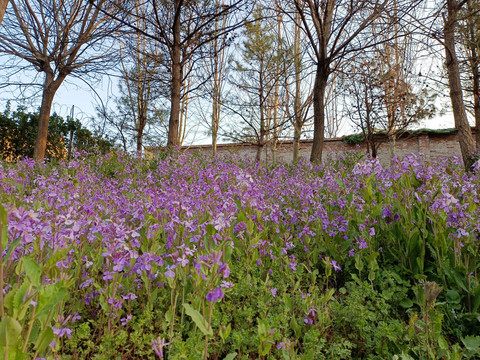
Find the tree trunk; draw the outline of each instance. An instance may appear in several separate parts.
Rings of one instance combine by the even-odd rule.
[[[137,130],[137,154],[142,154],[143,148],[143,139],[144,131],[146,123],[145,114],[139,114],[139,126]]]
[[[172,63],[171,68],[172,73],[171,88],[171,102],[169,124],[167,146],[172,147],[179,145],[179,120],[180,114],[181,92],[182,83],[183,79],[181,57],[181,27],[180,14],[182,1],[175,0],[175,20],[173,26],[173,36],[172,57],[171,59]]]
[[[7,5],[8,7],[9,0],[0,0],[0,26],[1,24],[6,11]]]
[[[471,58],[470,62],[473,79],[474,108],[475,124],[476,133],[475,134],[475,143],[477,151],[480,150],[480,93],[479,70],[479,65],[480,57],[477,52],[477,45],[475,41],[475,32],[474,25],[470,24],[469,34],[470,36],[470,40],[469,44],[471,52]]]
[[[215,56],[215,67],[213,92],[212,101],[212,122],[211,126],[212,138],[212,148],[213,156],[217,155],[216,154],[217,148],[217,137],[219,125],[220,101],[219,88],[218,84],[219,80],[218,67],[217,68],[218,62],[218,58],[219,57]]]
[[[301,129],[297,125],[296,123],[294,127],[293,147],[293,162],[297,162],[299,158],[299,149],[301,133]]]
[[[370,137],[371,147],[371,156],[373,159],[377,158],[377,145],[374,139],[374,135],[373,133]]]
[[[48,132],[48,127],[52,104],[56,92],[67,75],[61,75],[54,81],[52,72],[46,72],[45,82],[43,88],[42,102],[40,108],[38,129],[33,156],[35,160],[41,160],[45,158],[46,149]]]
[[[263,148],[264,147],[260,144],[257,145],[256,160],[258,162],[260,162],[261,158],[261,153]]]
[[[214,91],[213,107],[212,114],[212,152],[213,156],[215,156],[217,152],[217,138],[219,121],[218,114],[218,107],[219,105],[217,101],[217,97],[215,93],[216,92],[218,91],[215,86]]]
[[[458,65],[455,49],[455,41],[454,36],[457,19],[457,13],[459,9],[456,0],[447,0],[448,17],[445,19],[444,30],[446,61],[451,102],[454,116],[455,126],[458,131],[458,138],[461,150],[463,160],[466,170],[470,170],[472,160],[472,156],[474,152],[474,143],[473,138],[466,114],[465,106],[463,100],[462,90]]]
[[[316,163],[321,163],[322,159],[325,125],[325,116],[324,101],[328,77],[328,72],[318,63],[317,68],[314,89],[313,101],[314,113],[314,134],[311,154],[310,161]]]
[[[302,128],[303,124],[302,114],[301,93],[301,73],[302,69],[300,49],[301,41],[301,31],[299,26],[295,26],[294,41],[294,58],[295,80],[295,87],[294,110],[294,127],[293,150],[293,162],[297,162],[299,158],[299,146],[301,135]],[[297,10],[296,15],[296,23],[299,24],[301,20],[299,12]]]
[[[264,64],[262,59],[260,66],[259,79],[260,84],[259,85],[259,89],[260,123],[260,137],[258,140],[258,148],[256,158],[257,161],[260,161],[261,157],[261,152],[265,144],[266,136],[266,132],[265,109],[264,86],[263,79],[264,81]]]

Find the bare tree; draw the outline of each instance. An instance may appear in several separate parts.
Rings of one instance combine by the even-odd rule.
[[[259,5],[254,12],[253,20],[247,23],[243,32],[243,39],[240,57],[235,60],[236,74],[230,78],[230,82],[235,91],[230,103],[225,105],[234,115],[242,120],[237,122],[226,136],[236,141],[256,143],[257,147],[256,160],[260,161],[261,153],[265,146],[273,140],[275,135],[279,135],[283,126],[288,120],[281,120],[278,103],[280,95],[279,83],[284,83],[285,68],[282,64],[286,58],[280,44],[281,40],[275,31],[278,25],[278,21],[272,22],[266,21],[265,8]]]
[[[314,134],[312,150],[310,160],[314,162],[321,162],[325,127],[325,97],[329,76],[339,68],[341,62],[356,52],[374,45],[376,41],[370,36],[365,36],[368,28],[392,7],[391,0],[364,0],[354,1],[326,0],[294,0],[296,7],[301,16],[302,26],[310,42],[316,64],[315,80],[313,101],[314,113]],[[403,1],[397,1],[397,6],[402,9],[402,13],[406,13],[421,0]]]
[[[112,63],[112,58],[108,56],[112,52],[111,44],[105,40],[115,29],[115,25],[98,10],[103,7],[107,1],[103,0],[96,7],[82,0],[68,0],[59,2],[54,0],[11,0],[11,7],[4,20],[4,25],[0,30],[0,52],[17,57],[20,61],[27,62],[30,68],[44,75],[38,132],[34,152],[34,159],[42,159],[45,155],[49,119],[53,100],[56,92],[69,74],[91,73],[99,70],[99,66],[103,69]],[[104,45],[109,45],[100,50]]]
[[[179,132],[182,97],[188,94],[183,89],[187,78],[190,74],[186,67],[187,63],[193,62],[191,69],[197,68],[196,64],[209,55],[205,45],[243,25],[244,15],[248,15],[248,11],[238,12],[241,19],[224,27],[218,27],[218,19],[236,12],[245,4],[249,5],[247,0],[232,0],[228,2],[224,2],[219,10],[217,1],[211,0],[194,0],[190,1],[180,0],[163,1],[153,0],[144,0],[144,3],[150,14],[145,19],[148,25],[145,31],[138,29],[132,21],[123,21],[123,25],[142,32],[148,37],[158,42],[168,57],[169,82],[170,92],[169,96],[170,104],[170,112],[168,138],[167,146],[174,146],[179,145]],[[136,16],[128,2],[120,1],[115,1],[117,8],[132,18]],[[188,90],[193,92],[199,85]]]
[[[222,95],[225,85],[225,74],[227,66],[227,47],[229,42],[228,33],[221,36],[215,37],[211,43],[211,48],[213,55],[207,59],[207,65],[213,75],[209,83],[210,87],[210,95],[212,103],[212,110],[210,128],[212,139],[212,152],[215,156],[217,149],[217,142],[220,125],[221,112],[222,108]],[[225,28],[227,24],[228,18],[226,15],[221,18],[215,18],[215,30],[219,32],[219,29]],[[216,0],[218,9],[219,11],[223,6],[223,0]]]
[[[305,85],[304,72],[305,70],[304,55],[306,53],[304,43],[304,37],[300,27],[296,25],[301,23],[300,12],[295,10],[295,20],[293,24],[293,44],[292,48],[293,66],[293,81],[294,85],[293,104],[293,116],[289,115],[294,128],[293,141],[293,161],[295,162],[299,160],[300,141],[302,133],[302,130],[308,119],[308,116],[312,101],[312,93],[310,88],[306,91],[310,94],[305,98],[303,95]],[[287,107],[287,111],[289,111],[289,107]]]
[[[153,108],[153,103],[161,94],[163,90],[156,78],[165,74],[159,74],[160,66],[163,60],[156,42],[148,42],[146,37],[140,31],[133,34],[127,34],[125,41],[121,41],[122,46],[120,53],[120,57],[122,77],[122,85],[121,90],[125,95],[121,100],[121,104],[128,115],[133,122],[133,130],[136,143],[136,149],[137,153],[141,153],[143,149],[144,137],[145,131],[148,123],[156,120],[156,113]],[[136,6],[135,10],[136,18],[136,26],[144,31],[146,30],[145,16],[146,14],[146,8],[139,0],[135,0]]]
[[[464,0],[458,3],[456,0],[446,0],[447,9],[447,13],[444,17],[444,29],[443,27],[445,55],[450,95],[454,117],[455,126],[458,131],[458,137],[464,164],[467,170],[471,169],[472,158],[475,148],[474,142],[470,127],[467,119],[460,78],[460,74],[455,47],[455,31],[458,20],[458,14],[461,8],[468,0]]]
[[[461,73],[465,72],[462,82],[464,89],[470,95],[468,100],[474,100],[466,102],[466,108],[468,112],[473,113],[475,120],[475,127],[476,129],[475,140],[477,151],[480,147],[480,23],[479,18],[480,4],[480,0],[470,0],[466,2],[466,9],[462,10],[459,16],[458,32],[460,36],[458,37],[460,46],[459,63],[465,65],[466,69],[460,68]]]

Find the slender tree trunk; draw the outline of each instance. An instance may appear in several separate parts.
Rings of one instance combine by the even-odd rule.
[[[299,158],[299,147],[300,143],[301,131],[297,125],[296,123],[294,126],[293,146],[293,162],[297,162]]]
[[[469,29],[471,58],[470,62],[473,79],[474,108],[475,123],[475,127],[476,131],[475,136],[476,149],[479,150],[480,148],[480,93],[479,70],[480,55],[477,52],[477,44],[475,41],[475,31],[473,23],[470,23]]]
[[[293,162],[297,162],[299,158],[299,148],[302,129],[303,123],[302,115],[301,92],[301,60],[300,48],[301,42],[301,31],[299,26],[295,26],[294,39],[294,58],[295,80],[295,87],[294,110],[294,128],[293,151]],[[296,15],[296,23],[299,24],[301,20],[299,12],[297,10]]]
[[[472,61],[476,62],[472,66],[473,77],[474,105],[475,127],[476,131],[475,136],[475,141],[476,149],[480,151],[480,90],[478,60],[480,59],[476,53],[476,49],[472,47],[472,55],[476,56]]]
[[[49,118],[50,118],[52,104],[56,92],[67,75],[59,75],[55,81],[52,72],[48,71],[46,74],[39,116],[38,129],[33,156],[35,160],[41,160],[45,158],[47,142]]]
[[[450,94],[456,129],[458,130],[458,138],[461,150],[463,160],[466,170],[470,170],[470,166],[472,161],[472,157],[475,148],[473,138],[466,114],[465,106],[463,100],[462,90],[458,65],[455,49],[455,41],[454,36],[457,19],[457,13],[459,9],[456,0],[447,0],[448,17],[444,21],[444,35],[446,58],[446,62]]]
[[[6,9],[10,0],[0,0],[0,26],[2,22],[6,11]]]
[[[215,85],[213,90],[214,94],[213,104],[212,115],[212,148],[213,156],[215,156],[217,152],[217,138],[219,121],[218,114],[218,107],[219,105],[217,101],[217,97],[216,92],[218,92],[218,90]]]
[[[212,120],[211,124],[212,140],[212,153],[214,157],[217,152],[217,143],[221,106],[221,75],[223,71],[223,66],[225,47],[218,43],[221,41],[217,36],[213,41],[214,58],[213,59],[213,78],[212,101]],[[219,26],[219,21],[218,17],[215,21],[215,31],[218,32]],[[225,27],[226,21],[226,17],[223,17],[222,22],[222,26]],[[216,5],[219,9],[223,2],[217,1]],[[219,50],[219,44],[222,47]]]
[[[214,65],[214,72],[213,77],[214,75],[213,81],[214,83],[212,91],[212,122],[211,126],[212,138],[212,148],[213,156],[215,156],[217,151],[217,137],[219,125],[220,105],[219,77],[218,68],[218,56],[215,52]],[[214,49],[216,53],[217,49],[217,44],[215,39]]]
[[[169,123],[167,147],[179,146],[179,125],[181,96],[181,90],[183,78],[181,56],[181,23],[180,14],[182,2],[181,0],[175,0],[175,19],[173,27],[173,45],[171,50],[172,54],[171,62],[172,61],[171,69],[172,73],[171,92],[171,102]]]
[[[318,63],[317,68],[314,89],[313,103],[314,111],[314,135],[310,161],[316,163],[321,163],[322,159],[325,125],[325,113],[324,102],[328,77],[328,72]]]
[[[143,150],[143,138],[146,121],[146,117],[145,119],[146,114],[142,113],[141,113],[139,114],[138,115],[139,125],[137,131],[137,154],[141,154]]]
[[[175,61],[172,65],[172,73],[171,96],[171,105],[169,123],[168,138],[167,142],[168,146],[175,146],[179,145],[179,124],[180,116],[181,98],[182,72],[181,65],[179,60],[180,48],[173,52],[178,52],[178,62]]]
[[[374,138],[374,134],[372,134],[371,137],[371,155],[373,159],[377,158],[377,148]]]
[[[260,114],[260,137],[258,141],[258,146],[256,158],[257,161],[260,161],[261,157],[261,152],[265,143],[266,133],[265,109],[264,86],[264,65],[262,60],[260,65],[259,80],[259,102],[260,110],[259,108]]]

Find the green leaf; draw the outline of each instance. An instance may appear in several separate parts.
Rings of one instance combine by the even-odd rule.
[[[220,326],[219,330],[219,334],[223,342],[227,339],[231,332],[231,325],[229,322],[226,326],[222,325]]]
[[[66,298],[68,294],[63,282],[60,282],[53,285],[47,287],[42,290],[39,295],[37,307],[37,318],[41,321],[43,326],[45,325],[45,322],[49,312],[52,308],[61,302]]]
[[[404,308],[409,308],[413,306],[413,303],[410,299],[406,298],[402,300],[398,304]]]
[[[7,253],[4,259],[9,260],[11,257],[12,252],[14,251],[19,244],[21,240],[21,238],[19,237],[15,240],[10,244],[9,244]]]
[[[208,224],[206,227],[206,230],[207,234],[211,235],[215,234],[216,231],[213,225],[212,224]]]
[[[3,205],[0,204],[0,234],[2,250],[6,249],[8,242],[8,238],[7,217],[7,212]]]
[[[235,352],[233,353],[231,353],[227,355],[224,359],[225,360],[233,360],[237,355],[237,353]]]
[[[455,304],[459,304],[460,302],[460,294],[455,290],[448,290],[446,294],[446,299],[448,303]]]
[[[15,319],[9,316],[5,316],[1,321],[0,332],[0,346],[6,346],[9,351],[13,351],[16,349],[17,345],[22,329],[20,323]]]
[[[301,336],[301,328],[298,324],[295,318],[295,316],[292,316],[290,323],[290,327],[294,332],[297,339],[299,339]]]
[[[172,323],[173,319],[173,313],[171,309],[169,309],[169,310],[165,312],[165,318],[167,325],[170,325]]]
[[[24,264],[24,268],[27,276],[30,280],[36,287],[40,286],[41,272],[41,268],[33,259],[29,258],[24,258],[23,260]]]
[[[468,336],[466,337],[461,339],[467,350],[479,350],[480,348],[480,337],[478,336]]]
[[[447,342],[443,336],[439,335],[438,340],[438,344],[440,349],[443,350],[448,350],[449,348],[449,346]]]
[[[45,265],[46,269],[57,264],[56,263],[60,260],[65,258],[67,254],[71,249],[69,248],[65,248],[63,249],[55,251],[51,256],[50,256]]]
[[[479,283],[473,291],[474,298],[474,302],[472,311],[477,313],[480,305],[480,285]]]
[[[237,221],[240,222],[246,222],[247,220],[247,219],[246,215],[242,212],[238,214],[237,217]]]
[[[265,320],[260,320],[259,318],[258,323],[258,332],[259,336],[263,336],[267,334],[268,328],[268,322]]]
[[[183,307],[185,308],[185,312],[188,316],[192,317],[191,318],[200,330],[204,335],[213,335],[213,332],[211,328],[207,330],[205,326],[207,323],[202,315],[189,304],[184,302]]]
[[[355,268],[360,272],[362,271],[363,267],[363,262],[360,254],[356,254],[355,257]]]
[[[45,330],[40,333],[38,338],[35,344],[35,348],[39,353],[40,354],[45,351],[54,338],[54,334],[52,329],[49,325]]]
[[[28,289],[30,285],[28,281],[29,280],[25,280],[20,287],[15,293],[13,301],[13,307],[12,312],[14,317],[18,317],[19,311],[20,313],[21,308],[25,303],[25,296]],[[22,320],[21,318],[18,320]]]

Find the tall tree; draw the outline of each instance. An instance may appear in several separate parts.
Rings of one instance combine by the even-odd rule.
[[[212,139],[212,152],[215,156],[217,149],[217,143],[220,126],[221,113],[222,109],[223,93],[226,82],[227,61],[228,59],[227,48],[230,42],[230,35],[226,33],[221,36],[215,37],[211,43],[210,48],[212,55],[206,59],[207,67],[212,75],[209,82],[206,84],[208,93],[212,103],[212,111],[209,126]],[[229,19],[228,15],[221,18],[215,18],[215,30],[219,32],[219,29],[225,28]],[[223,7],[224,0],[216,0],[217,11],[219,12]]]
[[[447,10],[446,17],[444,14],[444,29],[443,27],[445,55],[450,95],[454,117],[455,126],[458,131],[458,137],[463,161],[466,169],[469,170],[471,166],[473,158],[472,158],[475,148],[474,142],[470,127],[467,119],[460,78],[460,74],[457,56],[455,46],[455,32],[457,25],[459,12],[461,8],[468,0],[464,0],[458,3],[456,0],[446,0]]]
[[[233,0],[224,3],[219,12],[216,0],[193,0],[189,1],[183,0],[145,0],[144,4],[149,10],[149,14],[146,18],[149,27],[144,31],[138,29],[132,21],[122,21],[124,25],[142,32],[148,37],[158,42],[168,56],[169,83],[170,91],[169,97],[170,103],[170,112],[168,136],[168,146],[174,146],[179,145],[179,131],[182,96],[186,96],[186,91],[182,92],[186,79],[190,75],[186,68],[187,62],[193,62],[193,66],[207,55],[206,45],[243,24],[243,19],[228,24],[224,27],[215,27],[218,19],[231,14],[236,13],[241,17],[249,11],[236,12],[245,4],[249,4],[248,0]],[[115,1],[118,9],[134,18],[136,16],[129,2]]]
[[[283,59],[283,55],[279,49],[279,39],[274,30],[278,25],[264,20],[264,7],[258,6],[254,12],[253,21],[246,23],[242,36],[243,40],[241,48],[241,58],[236,60],[236,77],[231,79],[231,83],[236,90],[234,98],[228,108],[243,120],[237,125],[247,125],[239,129],[235,129],[228,136],[234,140],[254,142],[257,146],[256,160],[260,160],[262,149],[271,140],[274,129],[283,126],[280,122],[275,123],[275,114],[279,118],[277,101],[278,97],[277,86],[282,80],[277,71],[277,66]]]
[[[467,70],[460,68],[461,73],[465,72],[465,82],[462,81],[464,88],[471,96],[468,97],[474,101],[466,103],[467,111],[472,111],[475,119],[475,125],[476,131],[475,140],[477,151],[480,147],[480,18],[479,14],[480,10],[480,0],[469,0],[466,4],[466,8],[462,10],[458,20],[460,20],[458,26],[460,51],[462,49],[466,60],[460,59],[459,62],[466,64]]]
[[[11,0],[11,10],[4,19],[4,23],[0,30],[0,52],[14,56],[25,62],[32,68],[44,75],[37,137],[35,142],[34,159],[44,159],[47,142],[48,126],[53,99],[58,89],[67,77],[73,73],[81,73],[85,74],[95,72],[99,66],[103,69],[113,62],[110,56],[112,52],[111,44],[99,52],[102,43],[115,29],[115,24],[107,17],[102,14],[99,9],[104,7],[107,1],[103,0],[96,7],[82,0],[66,0],[61,2],[54,0]]]
[[[124,96],[120,100],[120,110],[128,114],[133,123],[132,129],[134,134],[137,154],[143,151],[144,136],[147,124],[158,120],[158,112],[155,112],[153,106],[155,100],[159,98],[163,91],[161,84],[157,80],[159,76],[164,76],[158,72],[162,69],[161,64],[163,60],[156,42],[149,42],[142,32],[136,32],[133,34],[128,34],[125,41],[121,41],[122,46],[120,53],[121,71],[122,75],[121,82],[121,90]],[[147,25],[145,21],[146,15],[146,8],[139,0],[135,0],[136,26],[144,32]]]
[[[276,0],[277,7],[281,8],[290,21],[283,21],[286,46],[285,47],[289,53],[289,59],[285,76],[286,106],[285,110],[288,118],[293,126],[293,163],[299,159],[300,151],[300,139],[306,123],[310,120],[312,97],[312,92],[310,78],[311,68],[305,59],[308,58],[308,44],[305,40],[305,35],[300,28],[301,20],[300,14],[296,9],[295,5],[289,2],[280,0]]]
[[[321,162],[324,138],[325,124],[325,97],[328,81],[331,74],[339,68],[341,62],[359,50],[375,45],[375,41],[366,30],[384,14],[391,10],[392,5],[390,0],[362,0],[356,1],[324,0],[294,0],[297,9],[301,16],[303,30],[305,31],[310,42],[316,64],[313,104],[314,110],[314,134],[312,150],[310,160],[314,162]],[[406,13],[421,0],[407,1],[401,0],[402,13]],[[400,7],[399,0],[396,5]]]

